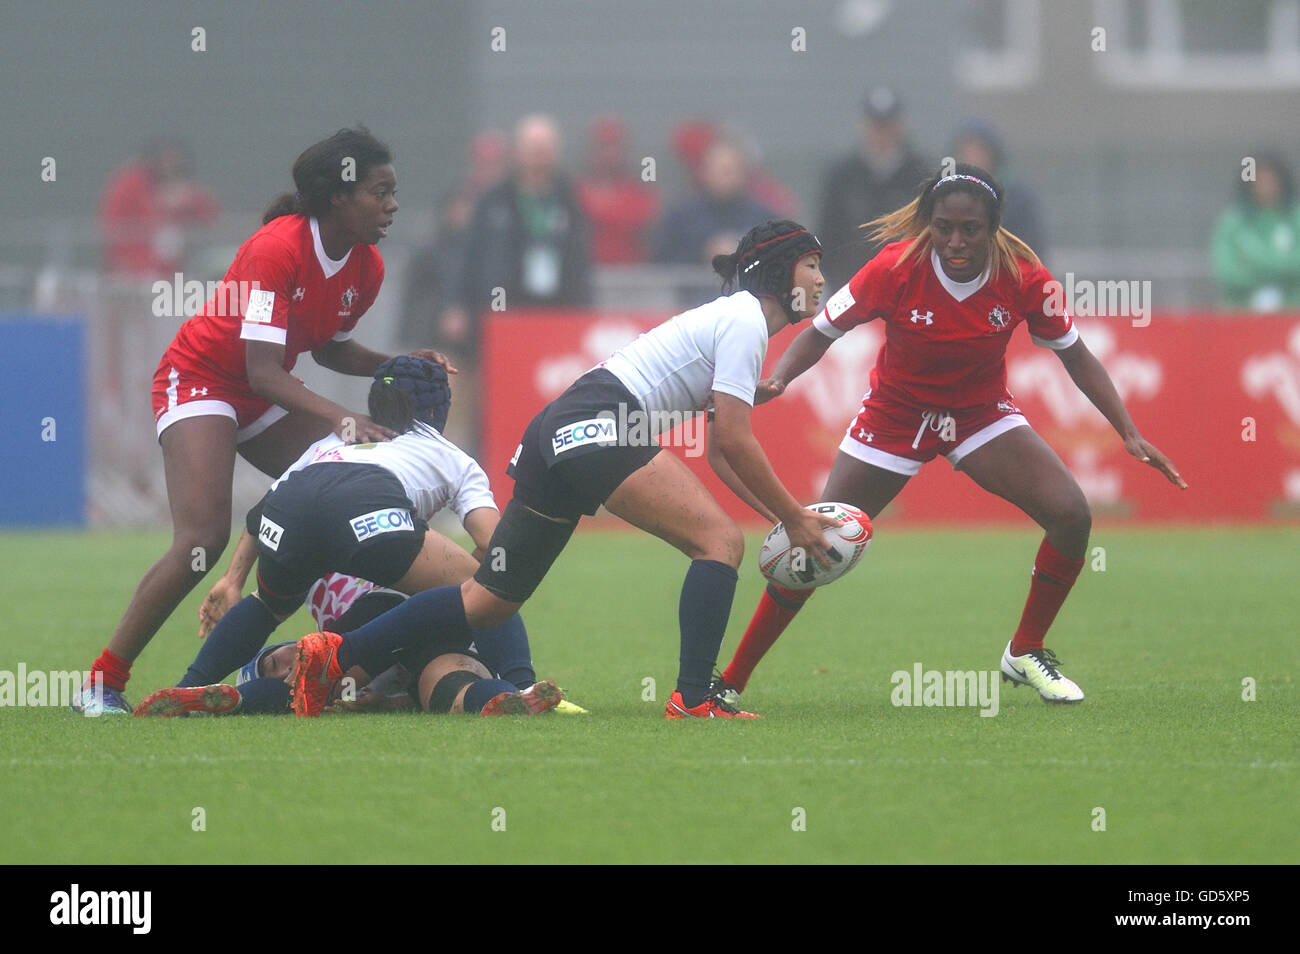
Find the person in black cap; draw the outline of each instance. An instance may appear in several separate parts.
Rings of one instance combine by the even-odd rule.
[[[902,122],[903,112],[901,100],[893,88],[881,85],[871,89],[864,101],[860,148],[833,165],[824,180],[819,233],[824,245],[823,271],[829,288],[839,288],[880,249],[860,230],[863,224],[908,202],[929,171],[925,159],[907,142]]]

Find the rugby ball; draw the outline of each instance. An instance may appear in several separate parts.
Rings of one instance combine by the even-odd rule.
[[[767,536],[759,552],[759,568],[765,578],[776,585],[795,590],[806,590],[827,584],[842,576],[858,563],[871,541],[873,532],[871,520],[864,512],[853,506],[834,502],[812,504],[807,509],[839,519],[841,526],[824,528],[824,537],[832,552],[828,555],[829,569],[823,567],[812,555],[792,547],[783,524],[777,524]]]

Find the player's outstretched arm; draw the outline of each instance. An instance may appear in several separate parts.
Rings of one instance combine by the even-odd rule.
[[[257,557],[256,542],[245,528],[241,534],[225,574],[217,581],[199,606],[199,638],[204,639],[229,609],[241,600],[243,588],[249,573]]]
[[[755,397],[755,406],[781,394],[792,381],[819,361],[833,343],[833,339],[822,334],[810,325],[799,334],[779,360],[770,377],[759,381]]]
[[[1122,439],[1126,450],[1140,461],[1162,472],[1170,482],[1182,489],[1186,489],[1187,485],[1171,461],[1153,445],[1143,438],[1131,418],[1109,375],[1099,361],[1087,348],[1081,338],[1069,347],[1056,353],[1077,387],[1106,418]]]
[[[370,376],[391,356],[372,350],[350,338],[343,341],[331,341],[312,352],[313,359],[321,366],[341,374],[357,376]]]
[[[779,519],[744,483],[727,461],[714,438],[712,412],[710,414],[706,444],[708,462],[721,481],[741,500],[762,516],[770,523],[777,523]]]
[[[825,555],[829,551],[821,532],[824,526],[838,527],[839,521],[804,509],[779,480],[761,446],[753,434],[750,422],[752,409],[749,404],[731,395],[714,391],[715,422],[710,436],[722,455],[744,485],[775,515],[785,524],[791,544],[808,552],[823,566],[828,566]]]
[[[330,421],[333,430],[346,440],[360,442],[388,440],[395,436],[393,431],[374,422],[365,415],[353,413],[309,389],[283,368],[284,346],[270,342],[251,340],[246,343],[246,365],[248,380],[255,394],[290,411],[296,411]]]

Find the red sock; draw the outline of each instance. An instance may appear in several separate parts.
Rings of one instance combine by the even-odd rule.
[[[722,675],[726,682],[740,691],[744,690],[754,669],[762,658],[784,631],[814,591],[810,590],[795,591],[769,583],[732,659]]]
[[[1031,650],[1042,649],[1045,636],[1083,567],[1084,560],[1071,560],[1063,556],[1044,540],[1040,546],[1035,561],[1029,594],[1011,646],[1011,655],[1022,655]]]
[[[91,679],[95,671],[102,671],[104,687],[122,691],[130,677],[130,663],[105,648],[99,658],[91,666]]]

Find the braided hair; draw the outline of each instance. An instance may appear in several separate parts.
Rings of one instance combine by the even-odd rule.
[[[759,298],[769,298],[780,304],[790,322],[795,324],[802,317],[793,309],[791,300],[797,263],[809,255],[821,253],[822,247],[817,238],[801,225],[791,220],[773,219],[755,226],[740,240],[735,253],[715,255],[711,263],[715,272],[724,279],[722,288],[723,294],[731,294],[737,286]]]

